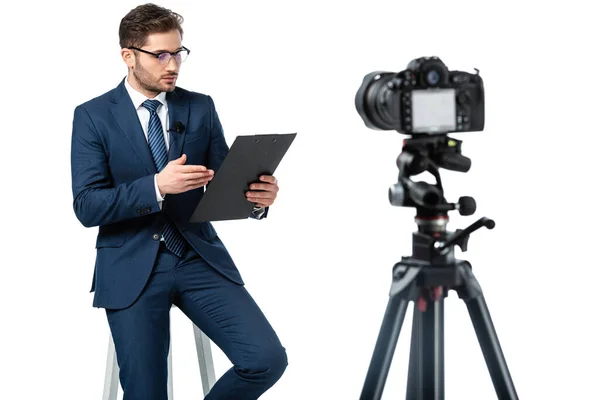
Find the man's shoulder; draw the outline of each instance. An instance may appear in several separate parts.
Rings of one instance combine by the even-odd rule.
[[[81,103],[76,106],[76,109],[79,109],[83,108],[87,110],[94,109],[101,107],[106,107],[106,104],[113,101],[115,92],[119,88],[114,88]]]
[[[190,90],[177,86],[176,87],[173,93],[182,98],[183,98],[187,99],[191,101],[198,101],[203,102],[210,101],[210,96],[207,94],[200,92]]]

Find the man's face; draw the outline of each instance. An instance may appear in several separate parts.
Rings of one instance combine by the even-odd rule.
[[[174,57],[171,57],[167,63],[161,64],[157,58],[149,54],[135,50],[123,49],[121,54],[130,69],[133,80],[129,82],[139,90],[152,97],[161,92],[169,92],[175,89],[177,76],[179,72],[180,65],[176,62]],[[138,48],[156,54],[163,52],[175,52],[181,49],[181,36],[178,30],[175,30],[164,33],[156,33],[149,35],[145,44]]]

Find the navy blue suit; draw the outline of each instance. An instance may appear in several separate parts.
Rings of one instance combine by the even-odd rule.
[[[136,111],[123,80],[116,88],[75,108],[73,126],[71,156],[73,206],[77,218],[86,227],[99,227],[96,244],[97,254],[92,287],[95,307],[105,308],[116,348],[125,400],[142,399],[166,399],[167,361],[169,338],[169,310],[174,303],[224,351],[234,365],[215,385],[206,399],[256,399],[277,381],[287,366],[287,356],[274,331],[245,288],[241,275],[211,223],[189,223],[189,219],[205,190],[201,188],[175,195],[167,194],[160,209],[156,198],[154,176],[157,171]],[[183,132],[170,132],[169,162],[186,153],[186,164],[203,165],[216,172],[229,151],[212,97],[178,88],[167,94],[170,126],[179,120],[184,126]],[[172,221],[187,241],[187,251],[181,259],[167,249],[159,237],[166,217]]]

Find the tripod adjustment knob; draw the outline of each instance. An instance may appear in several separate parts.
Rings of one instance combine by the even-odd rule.
[[[458,204],[458,208],[460,215],[466,216],[473,215],[475,212],[477,207],[476,206],[476,202],[474,198],[467,196],[463,196],[459,198]]]

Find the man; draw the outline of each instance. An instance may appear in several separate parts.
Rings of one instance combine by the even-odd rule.
[[[152,4],[145,4],[132,10],[122,19],[119,30],[122,57],[128,69],[128,75],[116,88],[75,108],[73,123],[71,165],[75,215],[85,227],[99,226],[95,272],[92,286],[95,307],[105,308],[116,351],[124,400],[167,400],[167,359],[170,339],[169,311],[173,303],[219,346],[233,363],[233,367],[218,380],[205,399],[231,400],[257,399],[280,378],[287,366],[286,353],[273,329],[246,289],[236,266],[210,223],[193,224],[187,221],[228,151],[220,122],[211,97],[175,87],[180,66],[190,51],[182,45],[182,16]],[[256,205],[251,218],[263,219],[276,198],[278,186],[274,176],[262,176],[259,183],[251,185],[247,198]]]

